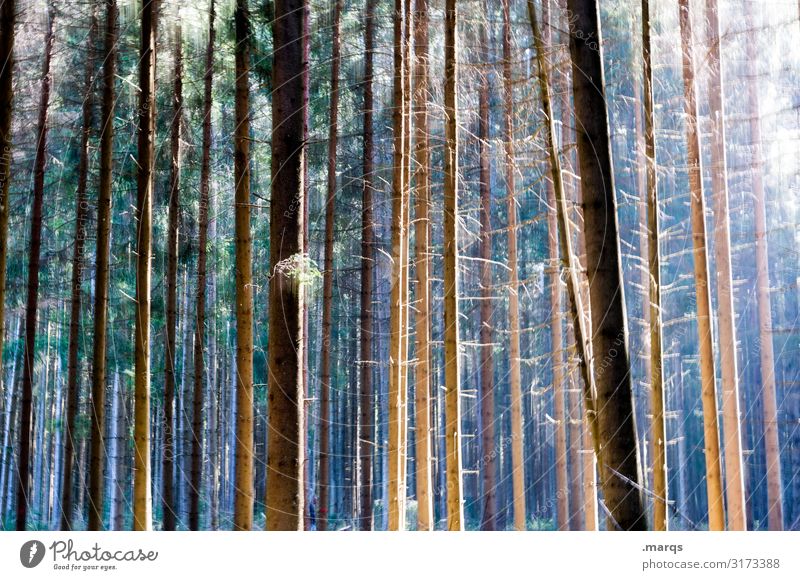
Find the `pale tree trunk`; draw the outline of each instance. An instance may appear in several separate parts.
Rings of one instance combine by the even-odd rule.
[[[493,350],[494,346],[491,263],[492,255],[491,217],[490,128],[490,113],[489,108],[490,86],[488,74],[481,76],[479,92],[479,122],[480,218],[480,281],[481,293],[480,316],[480,383],[481,453],[479,462],[482,480],[481,507],[481,530],[493,531],[497,529],[497,499],[495,433],[494,398],[494,373]],[[487,25],[481,24],[481,50],[484,64],[489,62],[488,41],[486,31]],[[419,234],[416,241],[419,245]]]
[[[684,107],[686,118],[687,146],[687,159],[691,205],[691,219],[697,310],[701,382],[701,393],[704,421],[704,441],[708,503],[709,530],[716,531],[725,530],[725,509],[723,497],[720,459],[716,383],[714,365],[713,339],[706,239],[705,215],[697,108],[695,88],[695,72],[692,30],[689,0],[679,0],[679,10],[683,58],[682,62],[684,85]]]
[[[305,266],[303,253],[304,193],[303,163],[306,152],[304,140],[304,99],[306,76],[296,74],[303,67],[303,36],[306,0],[276,0],[273,29],[274,53],[272,115],[273,122],[272,145],[272,175],[270,212],[269,371],[268,390],[269,420],[267,468],[266,526],[268,530],[302,530],[304,519],[304,454],[303,333],[303,292],[301,287]]]
[[[445,125],[444,160],[444,354],[445,376],[445,416],[447,492],[447,527],[449,531],[464,530],[462,494],[461,409],[458,303],[458,192],[457,181],[458,177],[457,74],[457,13],[456,0],[445,0],[445,32],[444,105]]]
[[[322,328],[320,394],[321,401],[319,430],[320,439],[318,490],[317,530],[327,530],[329,513],[330,465],[330,431],[331,427],[330,410],[332,317],[334,269],[335,211],[338,123],[340,51],[340,41],[339,26],[342,8],[342,0],[335,0],[333,8],[331,69],[328,151],[328,165],[325,232]]]
[[[150,335],[153,173],[154,169],[156,29],[158,0],[144,0],[141,16],[141,38],[139,71],[138,152],[137,197],[136,216],[137,230],[136,297],[134,341],[135,347],[134,465],[133,530],[146,531],[152,529],[152,501],[150,455],[150,374],[151,370]]]
[[[625,530],[644,530],[647,525],[640,489],[636,428],[634,420],[618,232],[609,127],[605,101],[602,54],[598,47],[602,47],[598,4],[593,0],[569,0],[568,7],[572,15],[570,22],[570,47],[573,69],[573,89],[580,172],[584,199],[584,221],[592,318],[592,353],[596,360],[595,379],[597,419],[597,445],[601,451],[600,464],[603,495],[614,528]]]
[[[81,318],[81,289],[83,277],[84,256],[89,208],[87,189],[89,166],[89,143],[93,125],[95,41],[98,23],[96,6],[93,2],[86,49],[85,94],[82,109],[81,145],[78,169],[78,185],[76,193],[76,218],[72,265],[68,358],[67,397],[67,410],[63,464],[60,530],[72,530],[73,505],[72,494],[72,475],[74,468],[75,426],[78,412],[80,385],[78,353],[79,349]]]
[[[373,85],[375,9],[376,0],[366,0],[365,14],[364,51],[363,138],[362,240],[361,251],[360,332],[360,430],[359,456],[360,460],[360,501],[359,530],[368,530],[372,528],[373,481],[372,474],[375,424],[373,398],[373,293],[374,260],[373,175],[374,164],[373,157],[374,138],[373,133]]]
[[[649,334],[649,355],[648,366],[650,374],[652,426],[654,515],[653,527],[657,531],[666,531],[668,527],[668,497],[665,413],[665,404],[663,384],[663,359],[661,329],[661,298],[659,229],[659,204],[657,184],[655,149],[655,132],[653,90],[653,75],[651,63],[651,36],[649,0],[642,0],[643,81],[644,135],[646,175],[646,191],[641,191],[646,198],[647,262],[649,275],[646,287],[649,291],[649,308],[645,313]]]
[[[769,261],[766,214],[766,198],[764,180],[764,164],[761,131],[761,117],[759,97],[759,72],[757,68],[759,43],[757,18],[753,13],[753,6],[749,2],[745,4],[745,18],[754,31],[746,44],[748,52],[747,61],[749,126],[751,142],[751,172],[754,206],[756,269],[756,288],[758,309],[761,381],[764,421],[764,441],[766,456],[767,499],[768,507],[768,526],[771,531],[783,530],[783,509],[782,486],[774,355],[772,336],[772,324]]]
[[[405,530],[406,492],[405,466],[407,451],[407,393],[406,374],[404,370],[407,338],[407,301],[408,289],[406,275],[406,264],[408,260],[408,236],[406,215],[409,207],[408,192],[408,176],[404,169],[407,165],[406,135],[409,131],[406,105],[408,98],[405,92],[406,56],[405,44],[408,36],[408,24],[405,18],[407,0],[395,0],[394,27],[393,132],[394,153],[392,187],[392,223],[391,227],[392,261],[390,323],[389,399],[388,476],[389,493],[388,504],[388,526],[390,530]]]
[[[514,146],[512,66],[513,58],[511,40],[510,0],[502,0],[503,20],[503,83],[505,178],[506,185],[508,220],[509,316],[510,338],[510,348],[509,357],[510,373],[512,473],[514,528],[519,531],[526,530],[525,477],[520,356],[520,333],[518,292],[519,288],[517,258],[517,221],[515,171],[515,150]]]
[[[109,269],[112,207],[113,153],[113,126],[115,115],[115,90],[117,45],[117,10],[115,0],[106,0],[106,23],[104,45],[103,87],[101,120],[99,185],[97,207],[97,233],[96,246],[93,335],[92,388],[89,408],[91,423],[91,441],[88,490],[88,530],[100,530],[102,525],[103,503],[103,470],[105,447],[104,437],[105,421],[106,356],[109,287]]]
[[[433,515],[430,389],[431,382],[430,355],[430,263],[430,154],[428,136],[429,58],[428,52],[429,34],[428,0],[417,0],[414,15],[414,71],[413,114],[415,137],[414,154],[415,204],[415,263],[417,283],[416,296],[416,322],[415,409],[416,447],[415,451],[417,514],[417,530],[433,530]]]
[[[180,182],[182,116],[183,112],[182,83],[182,52],[181,47],[182,37],[180,25],[175,27],[175,37],[173,100],[173,115],[171,121],[171,171],[169,191],[166,291],[165,354],[164,401],[164,440],[163,469],[164,476],[163,497],[163,529],[169,531],[174,530],[176,526],[173,471],[175,452],[173,428],[175,389],[175,377],[177,314],[177,276],[179,252],[179,231],[181,207]]]
[[[215,39],[215,0],[211,0],[209,8],[208,40],[205,63],[203,113],[200,196],[198,207],[198,264],[195,314],[196,318],[194,350],[193,436],[192,443],[192,483],[190,495],[191,501],[189,524],[191,530],[199,529],[199,497],[202,492],[203,446],[203,413],[205,405],[204,388],[206,380],[205,342],[206,310],[209,203],[212,100],[214,43]]]
[[[723,423],[723,442],[725,465],[725,491],[729,530],[740,531],[746,529],[745,498],[740,426],[739,395],[736,347],[735,319],[732,282],[728,193],[727,184],[727,166],[726,162],[722,67],[717,0],[706,0],[706,33],[708,40],[709,102],[711,121],[711,167],[714,219],[714,245],[717,276],[718,311]]]
[[[236,43],[235,63],[236,67],[236,81],[234,149],[235,206],[236,320],[237,335],[236,366],[237,373],[236,390],[235,494],[233,530],[251,531],[253,523],[254,486],[253,475],[253,342],[252,240],[250,225],[250,130],[249,95],[250,24],[247,0],[237,0],[234,16]]]
[[[21,396],[21,414],[19,446],[16,526],[17,530],[26,530],[27,512],[30,505],[30,459],[33,377],[35,358],[35,349],[39,291],[40,255],[41,250],[44,188],[47,146],[47,125],[52,78],[50,69],[54,40],[53,26],[54,16],[54,7],[48,4],[47,11],[47,28],[44,44],[44,61],[36,132],[37,142],[34,164],[33,193],[29,250],[25,329],[25,339],[23,355],[23,368]]]

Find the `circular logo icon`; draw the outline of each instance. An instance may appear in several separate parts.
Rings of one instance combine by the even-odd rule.
[[[27,568],[33,568],[41,563],[45,555],[46,550],[44,544],[37,540],[30,540],[23,544],[20,550],[20,561],[23,566]]]

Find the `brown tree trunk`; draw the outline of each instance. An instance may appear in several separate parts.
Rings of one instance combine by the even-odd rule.
[[[266,526],[268,530],[302,530],[304,509],[303,386],[303,293],[301,287],[305,267],[303,253],[304,191],[303,159],[306,153],[303,137],[303,99],[306,77],[296,73],[303,65],[303,17],[306,0],[276,0],[273,29],[274,51],[272,114],[273,123],[272,146],[272,172],[270,218],[269,357],[268,403],[269,407],[269,436],[267,466]]]
[[[417,0],[414,15],[414,47],[415,51],[414,70],[413,115],[415,136],[414,157],[414,172],[416,201],[415,212],[415,264],[417,281],[416,298],[416,308],[415,423],[416,447],[415,451],[417,514],[417,530],[433,530],[433,514],[430,388],[431,381],[430,346],[430,155],[428,136],[429,60],[429,31],[428,0]]]
[[[32,397],[39,290],[40,257],[42,234],[42,221],[47,144],[47,125],[52,78],[50,69],[54,40],[53,26],[54,16],[54,7],[48,3],[47,12],[47,28],[44,47],[44,58],[36,134],[37,141],[34,165],[33,199],[32,204],[27,290],[21,404],[20,437],[19,442],[18,479],[16,515],[16,529],[22,531],[26,530],[27,516],[30,500],[30,453],[32,430]]]
[[[695,72],[692,29],[689,0],[679,0],[679,12],[683,58],[684,100],[687,137],[687,163],[689,170],[689,184],[691,200],[691,214],[699,344],[701,380],[701,393],[704,421],[704,439],[708,504],[709,529],[714,531],[725,530],[725,517],[721,475],[717,405],[717,397],[715,379],[710,293],[708,282],[708,260],[706,242],[705,214],[696,95],[695,90]]]
[[[663,383],[660,262],[659,233],[659,210],[655,150],[655,132],[653,93],[653,75],[651,63],[651,37],[649,0],[642,0],[642,52],[644,74],[643,87],[645,157],[646,173],[647,258],[648,270],[649,310],[644,317],[648,321],[649,339],[649,361],[651,396],[653,463],[654,522],[653,526],[656,531],[666,531],[668,527],[668,498],[665,411]]]
[[[520,347],[519,308],[518,301],[517,230],[514,136],[513,118],[512,54],[510,8],[510,0],[502,0],[503,18],[503,80],[505,171],[508,217],[508,253],[509,283],[510,371],[512,474],[514,525],[516,531],[526,530],[524,443],[523,436]]]
[[[568,7],[572,15],[570,26],[570,47],[573,69],[573,89],[580,171],[584,200],[584,218],[592,319],[592,352],[596,362],[595,375],[598,446],[602,451],[601,478],[604,498],[614,527],[624,530],[643,530],[648,526],[640,492],[637,441],[633,409],[619,245],[618,229],[609,130],[604,95],[603,64],[598,46],[602,46],[598,6],[596,0],[569,0]]]
[[[149,531],[152,527],[152,500],[150,458],[150,386],[151,358],[150,353],[152,210],[154,158],[155,118],[155,85],[157,0],[144,0],[141,16],[141,38],[139,72],[139,102],[137,198],[136,214],[137,232],[135,332],[134,339],[135,346],[134,469],[133,528],[137,531]]]
[[[325,234],[322,328],[320,397],[321,401],[320,414],[320,444],[319,459],[317,529],[326,531],[328,520],[330,473],[330,406],[332,315],[334,263],[335,209],[338,124],[340,52],[339,28],[342,8],[342,0],[335,0],[333,8],[331,68],[328,152],[328,165]]]
[[[234,149],[235,207],[236,319],[237,344],[236,359],[236,415],[234,530],[250,531],[253,524],[254,488],[253,473],[253,312],[252,267],[252,241],[250,225],[250,119],[249,105],[250,25],[247,0],[237,0],[234,16],[236,44],[235,60],[236,80]]]
[[[113,152],[113,126],[115,115],[115,91],[117,44],[117,10],[115,0],[106,0],[106,22],[105,26],[102,109],[101,118],[99,187],[97,206],[97,237],[96,244],[93,334],[94,338],[92,372],[92,389],[89,407],[91,423],[91,442],[88,484],[88,530],[98,530],[102,529],[103,513],[103,472],[105,449],[104,435],[105,422],[106,355],[109,287],[109,266],[112,208]]]
[[[74,463],[75,429],[79,403],[80,384],[78,355],[80,338],[81,314],[81,288],[83,276],[84,252],[87,233],[86,229],[89,210],[87,187],[89,168],[89,143],[93,125],[95,44],[97,32],[97,6],[93,3],[86,50],[85,93],[82,110],[81,146],[78,167],[78,180],[75,211],[76,220],[72,264],[68,359],[67,396],[67,414],[66,418],[61,493],[61,507],[60,530],[71,530],[74,509],[72,500]]]
[[[359,448],[360,467],[360,503],[359,526],[360,530],[370,530],[372,526],[372,459],[375,424],[373,402],[373,368],[372,364],[373,324],[373,277],[375,256],[374,250],[373,195],[373,146],[373,73],[376,0],[366,0],[365,14],[364,51],[365,64],[364,75],[363,118],[363,171],[360,316],[360,424]]]
[[[766,455],[766,468],[768,515],[769,530],[778,531],[783,530],[783,507],[777,402],[776,395],[775,366],[772,333],[769,258],[766,215],[766,197],[763,177],[764,169],[761,130],[761,117],[759,97],[759,72],[757,68],[760,42],[757,30],[761,30],[751,4],[745,2],[745,19],[753,28],[752,36],[746,44],[748,52],[747,61],[749,125],[751,141],[751,163],[754,212],[756,267],[756,287],[758,308],[761,381],[764,421],[764,443]]]
[[[215,33],[215,2],[211,0],[209,6],[209,22],[204,79],[203,124],[203,136],[201,164],[200,197],[198,208],[198,265],[196,297],[196,320],[194,350],[193,442],[192,449],[192,484],[190,496],[190,510],[189,525],[191,530],[199,529],[199,498],[202,488],[202,476],[203,456],[202,452],[203,434],[204,386],[206,377],[205,370],[205,336],[206,314],[208,235],[211,140],[211,127],[214,49]]]
[[[393,132],[394,154],[392,188],[392,277],[390,319],[389,422],[388,453],[389,471],[388,526],[390,530],[405,530],[406,488],[405,470],[407,438],[406,426],[407,392],[406,375],[404,370],[407,336],[407,317],[406,313],[408,288],[405,276],[408,257],[408,233],[406,229],[408,205],[408,176],[403,170],[406,166],[408,122],[406,106],[408,97],[405,92],[405,42],[407,38],[406,5],[407,0],[395,0],[394,29]]]
[[[462,493],[461,410],[458,299],[458,232],[457,228],[458,196],[457,181],[458,177],[457,74],[457,13],[456,0],[446,0],[444,25],[445,29],[444,105],[445,125],[444,160],[444,354],[445,376],[445,412],[447,504],[447,528],[451,531],[464,530]]]
[[[711,167],[714,219],[714,244],[717,275],[718,311],[723,423],[723,443],[725,463],[725,490],[729,530],[741,531],[746,529],[745,498],[740,426],[739,393],[736,348],[735,318],[732,286],[730,236],[724,118],[723,85],[717,0],[706,0],[706,33],[709,44],[709,102],[712,127],[711,134]]]
[[[492,256],[491,213],[490,137],[489,130],[490,124],[489,97],[490,89],[488,76],[483,75],[480,82],[479,95],[479,128],[480,212],[481,237],[480,242],[480,285],[481,289],[480,322],[480,382],[481,452],[479,464],[482,478],[481,523],[481,530],[493,531],[497,529],[497,509],[496,470],[494,396],[494,366],[492,354],[494,347],[491,262]],[[484,63],[489,61],[488,41],[486,31],[486,25],[481,25],[481,48]]]

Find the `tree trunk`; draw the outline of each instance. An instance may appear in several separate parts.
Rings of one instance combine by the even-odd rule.
[[[691,199],[691,219],[696,292],[701,380],[701,392],[704,421],[704,439],[708,504],[709,529],[714,531],[725,530],[724,502],[722,492],[717,403],[714,363],[712,322],[711,317],[710,290],[708,284],[708,259],[706,245],[705,215],[697,108],[695,89],[695,72],[692,29],[689,0],[679,0],[679,11],[683,57],[684,101],[687,137],[687,163],[689,170],[689,184]]]
[[[34,168],[33,198],[32,202],[27,291],[21,403],[21,421],[19,447],[16,528],[22,531],[26,530],[27,514],[30,503],[30,456],[32,412],[32,399],[39,289],[40,257],[42,236],[42,222],[47,144],[47,126],[52,79],[50,68],[54,42],[53,23],[55,14],[53,6],[47,5],[47,28],[44,47],[44,58],[36,134],[37,140]]]
[[[656,531],[666,531],[668,527],[668,488],[666,463],[667,459],[666,448],[667,441],[664,412],[663,365],[662,361],[660,256],[659,239],[659,204],[657,184],[653,90],[653,75],[651,63],[651,37],[649,0],[642,0],[642,51],[644,79],[643,83],[644,127],[646,178],[647,252],[649,301],[649,311],[646,315],[649,333],[649,359],[652,419],[654,518],[653,526]]]
[[[328,149],[328,166],[325,233],[322,329],[320,394],[320,446],[319,459],[317,529],[326,531],[328,522],[330,474],[330,412],[332,313],[334,269],[335,203],[337,183],[336,173],[337,165],[338,112],[339,100],[340,38],[339,29],[342,7],[342,0],[335,0],[333,8],[330,97]]]
[[[451,531],[464,530],[462,493],[461,410],[458,302],[458,232],[457,228],[458,196],[457,181],[458,177],[457,76],[457,13],[456,0],[446,0],[444,25],[445,29],[444,107],[445,123],[444,164],[444,335],[446,454],[447,490],[447,528]]]
[[[490,85],[488,76],[481,76],[479,92],[479,121],[480,219],[480,283],[481,291],[480,318],[480,384],[481,452],[479,464],[482,477],[481,520],[481,530],[493,531],[497,529],[497,510],[495,430],[494,397],[494,367],[493,356],[494,342],[491,263],[492,255],[491,214],[490,133],[490,113],[489,109]],[[486,25],[481,25],[481,48],[483,55],[483,62],[489,62],[489,55]]]
[[[267,468],[266,526],[268,530],[302,530],[304,509],[303,364],[303,282],[305,259],[303,254],[304,190],[303,162],[306,152],[303,139],[305,76],[296,74],[303,66],[303,36],[306,0],[276,0],[273,29],[274,51],[272,114],[273,123],[272,146],[272,172],[270,218],[269,361],[268,401],[269,409],[269,434]]]
[[[598,48],[601,44],[599,10],[596,0],[569,0],[568,7],[572,15],[570,26],[570,47],[573,69],[573,90],[577,131],[577,145],[584,200],[584,217],[592,318],[592,354],[600,364],[595,369],[597,424],[597,445],[601,450],[601,482],[605,502],[615,527],[624,530],[644,530],[647,524],[640,491],[637,443],[632,397],[615,196],[608,121],[605,105],[602,55]]]
[[[745,19],[753,28],[752,36],[747,43],[748,112],[750,120],[752,188],[754,199],[755,252],[756,256],[756,287],[758,310],[761,377],[764,423],[764,442],[766,459],[768,528],[773,531],[783,530],[783,507],[777,400],[776,393],[775,366],[772,333],[769,257],[766,218],[766,198],[764,180],[764,164],[761,131],[761,117],[759,97],[759,72],[757,68],[759,41],[757,19],[750,3],[745,3]]]
[[[723,443],[725,463],[725,488],[729,530],[741,531],[746,529],[746,522],[743,465],[741,445],[738,378],[736,348],[735,318],[732,287],[730,235],[725,144],[723,86],[717,0],[706,0],[706,33],[708,40],[709,102],[711,121],[711,167],[714,220],[714,245],[717,276],[718,309],[723,425]]]
[[[137,199],[136,216],[137,234],[135,333],[134,337],[135,349],[134,468],[133,529],[149,531],[152,526],[152,510],[150,456],[150,333],[153,175],[154,170],[155,106],[155,84],[157,0],[144,0],[141,16],[141,38],[139,72],[138,150]]]
[[[93,125],[95,44],[98,23],[96,4],[93,3],[86,50],[85,93],[82,110],[81,146],[78,167],[78,180],[75,211],[76,220],[72,264],[68,359],[67,396],[67,414],[65,426],[65,435],[61,505],[60,530],[72,530],[73,505],[72,496],[72,474],[74,470],[74,461],[75,429],[79,403],[80,383],[78,354],[79,354],[81,317],[81,289],[83,278],[84,254],[89,207],[87,188],[89,168],[89,143]]]
[[[407,174],[403,170],[406,166],[408,122],[406,106],[408,97],[405,92],[405,61],[408,24],[405,20],[406,0],[395,0],[394,28],[393,129],[394,153],[392,187],[392,217],[391,228],[392,260],[390,324],[389,398],[388,475],[389,494],[388,503],[388,526],[390,530],[405,530],[406,490],[405,467],[407,452],[407,392],[406,375],[404,371],[407,336],[407,308],[408,288],[405,276],[408,257],[408,233],[406,229],[406,214],[409,206]]]
[[[209,7],[209,22],[204,79],[203,124],[203,136],[201,166],[200,197],[198,208],[198,264],[196,296],[196,320],[194,350],[193,436],[192,455],[192,471],[191,502],[189,522],[191,530],[199,530],[199,503],[202,486],[202,475],[203,457],[202,452],[203,434],[202,429],[203,423],[205,371],[205,336],[206,314],[208,226],[209,203],[212,98],[214,45],[215,37],[215,0],[211,0]]]
[[[517,260],[517,228],[513,112],[512,64],[513,60],[511,37],[510,0],[502,0],[503,20],[503,80],[505,172],[508,218],[509,316],[510,338],[509,364],[510,366],[512,474],[514,517],[514,528],[518,531],[526,530],[525,477],[520,356],[520,333],[518,292],[519,286]]]
[[[247,0],[237,0],[234,16],[236,41],[236,92],[235,105],[236,127],[234,135],[235,218],[236,310],[237,344],[236,364],[237,372],[236,405],[235,500],[234,529],[248,531],[252,529],[254,496],[253,465],[253,340],[252,242],[250,220],[250,123],[249,100],[250,38],[251,33]]]
[[[115,90],[117,47],[117,10],[115,0],[106,0],[106,23],[104,45],[103,91],[101,120],[99,185],[97,207],[97,233],[95,267],[92,382],[92,389],[89,407],[91,423],[91,441],[88,492],[88,530],[100,530],[102,526],[103,504],[103,471],[105,448],[104,436],[105,427],[106,352],[109,291],[109,268],[112,209],[113,147],[115,108]]]

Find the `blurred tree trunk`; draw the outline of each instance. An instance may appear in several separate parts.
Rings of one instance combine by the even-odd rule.
[[[514,106],[512,67],[513,60],[511,34],[510,0],[502,0],[503,22],[503,95],[504,117],[504,158],[508,219],[509,316],[510,338],[510,351],[509,355],[511,411],[511,454],[514,524],[515,531],[526,530],[525,478],[520,356],[520,333],[518,292],[519,288],[517,258],[517,224],[514,131],[512,110]]]
[[[702,172],[695,86],[695,72],[692,27],[689,0],[679,0],[679,12],[683,58],[684,102],[687,137],[687,159],[691,200],[691,218],[697,310],[701,380],[701,393],[704,421],[704,440],[708,502],[709,529],[713,531],[725,530],[725,518],[721,474],[716,384],[715,379],[710,293],[708,277],[708,264]]]
[[[721,372],[726,505],[728,512],[728,529],[736,531],[746,530],[745,498],[740,426],[739,395],[736,347],[735,318],[732,286],[729,211],[725,141],[723,90],[720,38],[717,0],[706,0],[706,33],[709,44],[708,70],[709,74],[709,101],[711,121],[711,168],[714,221],[714,242],[718,304],[720,359]]]
[[[329,114],[327,197],[326,201],[325,228],[322,329],[320,395],[321,402],[320,413],[320,445],[319,460],[317,529],[326,531],[328,522],[330,474],[330,407],[332,328],[332,313],[334,270],[335,202],[337,183],[337,153],[340,55],[340,25],[342,6],[342,0],[335,0],[333,8],[330,99]]]
[[[47,27],[44,42],[44,57],[36,134],[37,142],[34,162],[33,193],[29,250],[25,329],[21,399],[21,420],[19,445],[16,528],[22,531],[26,529],[28,509],[31,505],[30,459],[33,386],[39,290],[40,258],[41,249],[45,170],[46,166],[48,118],[52,77],[50,70],[54,40],[53,28],[55,12],[53,6],[48,2],[47,11]]]
[[[605,366],[595,371],[597,421],[596,446],[601,450],[600,465],[604,499],[615,527],[624,530],[645,530],[647,525],[640,489],[636,428],[634,421],[619,245],[609,128],[605,105],[603,67],[600,52],[593,43],[601,44],[599,10],[596,0],[569,0],[568,7],[571,13],[570,47],[573,69],[573,88],[576,124],[578,131],[577,145],[584,200],[584,220],[592,318],[593,356]]]
[[[93,123],[94,89],[95,44],[98,24],[96,3],[91,4],[91,16],[86,47],[85,94],[82,106],[82,122],[75,213],[76,218],[72,265],[68,356],[67,405],[63,462],[63,471],[60,526],[60,530],[71,530],[74,512],[72,496],[73,484],[75,432],[76,420],[78,412],[80,388],[79,363],[78,359],[80,339],[82,297],[81,288],[83,279],[84,251],[87,234],[87,224],[89,209],[87,190],[89,167],[89,149]]]
[[[762,145],[759,91],[758,50],[760,46],[758,32],[761,28],[757,24],[759,20],[753,13],[753,6],[745,2],[746,20],[753,28],[752,36],[746,44],[748,52],[747,63],[749,125],[751,141],[751,173],[754,202],[755,248],[756,256],[756,287],[758,308],[761,381],[764,421],[764,441],[766,456],[767,499],[768,507],[768,526],[771,531],[783,530],[783,500],[776,392],[775,367],[772,333],[769,256],[766,219],[766,198],[764,180],[764,162]]]
[[[375,254],[374,250],[373,195],[374,146],[373,127],[373,108],[374,104],[373,87],[375,8],[376,0],[366,0],[365,15],[364,47],[363,130],[363,162],[361,269],[360,310],[360,433],[359,453],[361,466],[360,479],[360,501],[359,530],[372,530],[373,479],[372,474],[375,423],[373,397],[373,282]]]
[[[303,258],[304,188],[303,160],[305,156],[303,102],[306,78],[296,73],[303,67],[303,42],[305,0],[276,0],[273,28],[274,52],[272,113],[273,122],[270,221],[269,356],[268,406],[269,410],[269,429],[266,513],[267,530],[302,530],[304,509],[303,361],[303,292],[301,287],[305,273],[305,263]]]
[[[234,14],[236,45],[235,60],[236,78],[234,151],[235,207],[236,317],[236,370],[236,429],[234,530],[250,531],[253,525],[254,485],[253,474],[253,307],[252,272],[252,241],[250,223],[250,122],[249,99],[250,39],[251,33],[247,0],[237,0]],[[274,125],[279,122],[273,118]]]

